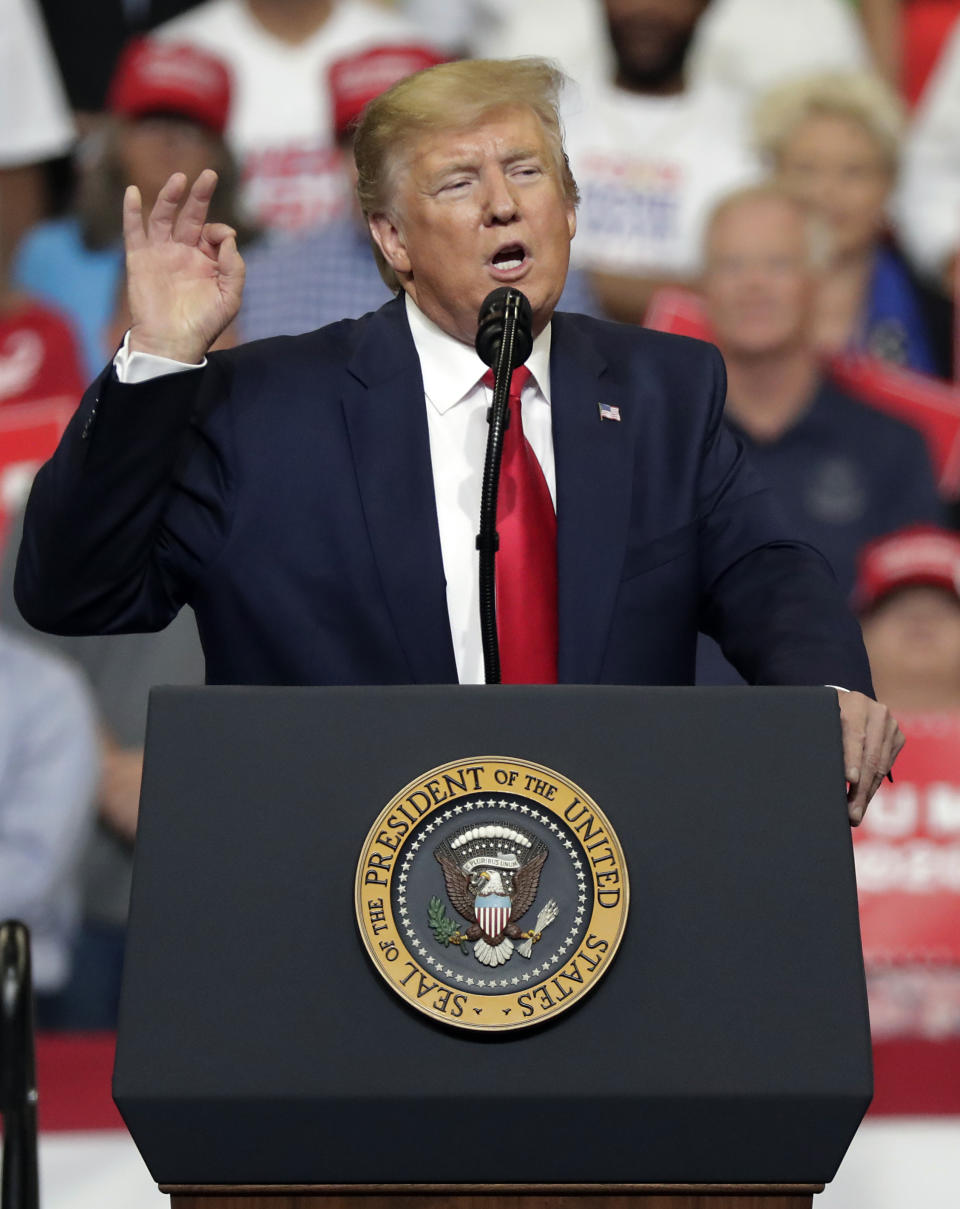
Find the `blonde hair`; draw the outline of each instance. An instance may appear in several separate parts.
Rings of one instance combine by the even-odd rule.
[[[904,105],[890,87],[877,75],[867,72],[831,72],[800,78],[777,87],[762,97],[755,108],[753,121],[754,135],[758,149],[774,163],[779,161],[788,140],[800,125],[810,117],[824,115],[845,118],[861,126],[874,141],[891,173],[896,171],[906,119]]]
[[[366,105],[357,128],[353,150],[358,171],[357,195],[364,218],[391,212],[398,174],[403,158],[417,138],[424,133],[455,130],[471,126],[495,110],[517,107],[530,109],[541,122],[565,200],[576,206],[580,195],[565,153],[558,104],[566,78],[556,66],[544,59],[530,57],[508,60],[458,60],[431,67],[403,79]],[[382,278],[395,293],[402,287],[398,278],[374,242],[374,253]]]
[[[831,255],[831,233],[827,224],[819,215],[808,210],[796,197],[774,181],[766,181],[737,189],[723,196],[711,211],[705,225],[703,245],[706,252],[714,227],[725,215],[745,205],[766,201],[779,203],[794,211],[803,223],[807,247],[807,264],[813,271],[820,271],[829,264]]]

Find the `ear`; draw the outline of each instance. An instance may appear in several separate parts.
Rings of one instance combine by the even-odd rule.
[[[569,235],[571,241],[574,237],[577,229],[576,208],[572,203],[567,203],[566,211]]]
[[[398,275],[411,273],[411,265],[402,233],[391,217],[387,214],[380,213],[369,216],[368,223],[371,234],[388,264]]]

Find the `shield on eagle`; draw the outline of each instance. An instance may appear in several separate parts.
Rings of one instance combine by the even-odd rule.
[[[503,895],[490,894],[485,896],[478,896],[475,900],[476,921],[490,944],[498,944],[510,920],[511,898]]]

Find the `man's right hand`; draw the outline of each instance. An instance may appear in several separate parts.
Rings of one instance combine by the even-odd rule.
[[[188,180],[181,172],[171,176],[160,191],[145,226],[140,191],[134,186],[127,187],[123,207],[123,225],[131,322],[129,349],[153,354],[190,364],[200,364],[208,349],[238,313],[246,268],[236,246],[236,232],[225,224],[205,221],[217,181],[216,173],[208,168],[198,176],[181,206]]]

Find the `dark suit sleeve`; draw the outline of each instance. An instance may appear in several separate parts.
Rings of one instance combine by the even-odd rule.
[[[186,599],[191,586],[217,554],[228,528],[233,488],[224,455],[225,423],[209,422],[225,389],[224,372],[211,361],[205,368],[159,378],[139,385],[120,385],[111,366],[89,387],[54,456],[38,472],[27,507],[14,587],[16,601],[25,619],[38,629],[66,635],[160,630],[170,622]],[[193,520],[188,529],[169,524],[169,517],[189,498]]]
[[[727,381],[720,354],[713,350],[713,390],[704,438],[700,471],[699,533],[702,630],[718,641],[726,657],[749,683],[773,685],[834,684],[873,695],[869,666],[858,624],[850,612],[828,563],[816,549],[794,538],[773,497],[749,465],[740,441],[722,421]]]

